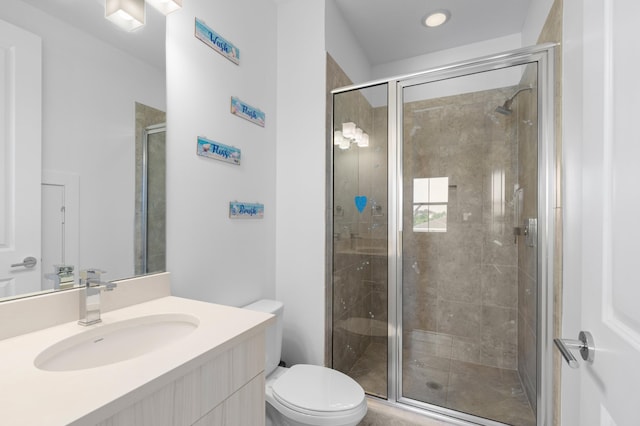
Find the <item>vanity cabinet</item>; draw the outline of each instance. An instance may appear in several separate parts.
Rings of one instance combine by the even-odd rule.
[[[205,426],[263,426],[265,422],[265,378],[264,373],[265,347],[265,336],[263,331],[240,341],[229,348],[207,359],[194,360],[196,365],[187,373],[154,391],[152,383],[148,384],[151,393],[99,423],[98,426],[186,426],[190,425]],[[81,419],[77,424],[84,424]]]
[[[79,294],[74,290],[0,303],[0,319],[6,319],[0,329],[0,389],[8,391],[0,393],[0,425],[23,426],[142,426],[232,425],[245,426],[263,426],[265,422],[264,378],[265,358],[265,332],[276,320],[269,314],[172,296],[170,292],[169,273],[119,281],[117,290],[103,295],[102,323],[86,327],[78,326]],[[106,363],[97,366],[73,368],[73,363],[55,371],[40,368],[36,361],[46,351],[64,342],[81,342],[68,348],[71,352],[81,350],[86,342],[98,343],[110,338],[110,345],[98,348]],[[128,340],[99,330],[121,330],[143,324],[150,318],[168,317],[185,316],[198,323],[189,333],[176,337],[168,333],[165,341]]]

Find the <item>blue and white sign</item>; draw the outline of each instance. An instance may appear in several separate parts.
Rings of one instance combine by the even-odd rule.
[[[231,97],[231,113],[254,123],[260,126],[264,127],[266,118],[265,113],[259,109],[251,106],[243,102],[236,97]]]
[[[241,150],[237,148],[219,143],[199,136],[197,140],[197,153],[198,155],[214,159],[233,164],[239,165],[241,160]]]
[[[232,219],[263,219],[264,215],[264,205],[260,203],[249,203],[233,201],[229,203],[229,217]]]
[[[197,38],[235,64],[239,64],[240,58],[240,50],[205,24],[202,20],[195,18],[195,37]]]

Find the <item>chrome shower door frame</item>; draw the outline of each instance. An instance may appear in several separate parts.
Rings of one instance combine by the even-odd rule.
[[[474,74],[514,66],[537,63],[538,79],[537,91],[538,97],[538,235],[537,271],[538,275],[537,342],[537,426],[552,425],[552,352],[553,328],[554,244],[555,238],[554,219],[556,204],[556,155],[554,131],[554,44],[545,44],[447,66],[395,79],[395,84],[390,84],[390,96],[395,96],[396,107],[403,105],[403,89],[406,87]],[[395,364],[389,366],[389,399],[402,404],[425,409],[440,415],[451,416],[466,421],[488,425],[500,425],[500,423],[407,398],[402,396],[402,317],[401,311],[403,280],[402,268],[403,262],[402,234],[403,200],[402,184],[404,175],[402,162],[403,108],[398,108],[392,115],[390,106],[389,120],[394,122],[389,131],[389,163],[393,162],[397,173],[395,179],[389,179],[390,206],[394,206],[397,212],[393,223],[389,220],[389,243],[394,244],[395,258],[394,267],[389,266],[389,289],[395,288],[394,312],[389,312],[390,318],[396,318],[394,342],[389,346],[394,350]]]
[[[537,335],[537,426],[552,426],[553,402],[553,367],[552,363],[554,266],[555,214],[557,206],[556,189],[559,185],[556,166],[556,157],[554,113],[554,52],[555,44],[547,43],[439,67],[424,71],[332,90],[331,95],[388,83],[388,245],[388,316],[389,320],[388,353],[388,401],[392,404],[400,404],[409,409],[426,410],[433,417],[456,424],[502,425],[497,422],[407,398],[402,396],[402,310],[402,267],[403,263],[402,240],[403,194],[402,190],[403,174],[402,156],[403,88],[416,85],[514,66],[536,63],[538,74],[537,94],[538,98],[538,214],[537,267],[538,280]],[[331,134],[328,138],[327,171],[327,288],[332,288],[332,264],[333,164],[332,157],[333,143]],[[332,300],[328,298],[327,345],[331,345],[332,326],[331,322]],[[331,366],[331,350],[328,346],[327,361]]]
[[[148,242],[147,240],[148,228],[148,150],[149,136],[158,133],[166,132],[166,123],[161,123],[146,127],[142,133],[142,169],[141,192],[141,218],[140,216],[141,224],[141,240],[142,270],[147,274],[148,264]]]

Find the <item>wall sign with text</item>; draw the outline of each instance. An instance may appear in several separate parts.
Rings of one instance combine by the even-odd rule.
[[[195,37],[197,38],[214,50],[232,62],[238,65],[240,61],[240,50],[235,46],[205,24],[202,20],[195,18]]]
[[[237,148],[216,142],[199,136],[197,139],[197,154],[202,156],[237,165],[240,165],[241,157],[241,150]]]
[[[264,127],[266,118],[265,113],[259,109],[251,106],[243,102],[236,97],[231,97],[231,113],[239,117],[243,118],[260,126]]]
[[[233,201],[229,203],[229,217],[232,219],[263,219],[264,215],[264,204],[258,203],[250,203]]]

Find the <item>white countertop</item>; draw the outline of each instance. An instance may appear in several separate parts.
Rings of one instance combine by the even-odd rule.
[[[260,332],[275,319],[272,315],[225,306],[169,296],[102,314],[102,323],[87,327],[80,326],[75,321],[10,338],[0,341],[0,425],[65,425],[73,423],[99,409],[101,416],[113,414],[188,372],[194,367],[226,350],[240,340]],[[200,325],[190,334],[155,351],[121,362],[94,368],[72,371],[44,371],[35,367],[34,360],[40,352],[56,342],[96,327],[127,319],[161,313],[183,313],[193,315],[199,319]]]

